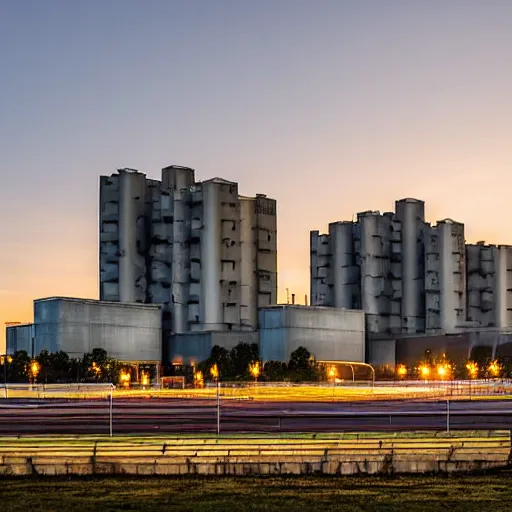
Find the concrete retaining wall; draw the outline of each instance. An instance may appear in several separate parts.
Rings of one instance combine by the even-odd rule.
[[[428,439],[405,441],[372,440],[329,442],[319,441],[280,443],[247,443],[230,440],[216,444],[215,440],[177,442],[158,444],[150,441],[137,445],[133,443],[111,443],[69,446],[44,446],[28,445],[10,448],[8,443],[0,443],[0,475],[112,475],[117,474],[144,475],[299,475],[314,474],[337,475],[372,474],[397,474],[443,472],[447,473],[510,468],[511,464],[510,438],[489,438],[488,440],[454,439]]]

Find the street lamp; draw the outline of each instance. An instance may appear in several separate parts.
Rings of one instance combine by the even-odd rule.
[[[12,357],[8,355],[3,355],[5,356],[0,356],[0,361],[3,366],[4,372],[4,390],[5,398],[9,397],[8,396],[7,387],[7,364],[8,364],[12,363],[13,359]]]
[[[492,360],[488,367],[488,370],[491,376],[496,377],[498,377],[501,369],[499,364],[497,360]]]
[[[472,361],[468,361],[467,365],[466,363],[466,368],[471,379],[475,379],[478,375],[478,365],[476,362]]]
[[[256,382],[261,371],[260,362],[258,361],[249,364],[249,371],[252,375],[254,377],[255,381]]]
[[[430,373],[430,367],[426,365],[421,365],[419,369],[420,369],[421,376],[426,380],[429,377]]]
[[[404,378],[407,374],[407,369],[405,365],[403,364],[398,365],[396,372],[400,378]]]
[[[33,384],[37,383],[36,382],[37,377],[40,371],[41,365],[35,360],[33,360],[30,364],[30,371],[32,378]]]
[[[204,384],[204,381],[203,372],[199,370],[194,372],[194,384],[196,388],[203,388]]]
[[[219,377],[219,372],[218,367],[216,362],[210,369],[210,373],[211,375],[216,381],[217,386],[216,387],[217,410],[217,435],[221,434],[220,433],[220,400]]]

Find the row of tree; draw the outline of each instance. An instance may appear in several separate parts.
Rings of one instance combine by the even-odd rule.
[[[254,379],[254,375],[250,371],[250,366],[259,361],[259,353],[257,344],[240,343],[229,351],[222,347],[214,346],[208,359],[198,364],[197,370],[202,372],[206,380],[211,379],[210,370],[213,366],[217,365],[220,381],[245,381]],[[268,361],[261,365],[261,372],[258,376],[259,381],[277,382],[281,381],[300,382],[316,382],[326,380],[326,372],[324,367],[318,363],[312,354],[305,347],[299,347],[291,354],[288,362],[274,361]]]
[[[82,358],[70,358],[68,353],[61,351],[52,354],[45,350],[33,359],[30,358],[26,351],[18,351],[12,356],[3,360],[4,367],[0,377],[5,378],[7,382],[26,383],[30,382],[41,383],[97,382],[118,382],[122,366],[120,362],[108,356],[107,352],[102,349],[95,349],[90,353],[84,354]]]

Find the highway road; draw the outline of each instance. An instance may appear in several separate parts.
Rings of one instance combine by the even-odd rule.
[[[447,430],[448,402],[424,401],[328,402],[272,402],[227,400],[221,402],[220,417],[221,433],[333,432],[357,431]],[[109,400],[72,400],[0,399],[0,435],[43,434],[109,434]],[[118,399],[113,401],[113,432],[119,434],[216,433],[217,415],[216,402],[212,400],[137,399]],[[484,401],[450,401],[449,406],[449,422],[451,430],[476,429],[512,429],[512,400]]]

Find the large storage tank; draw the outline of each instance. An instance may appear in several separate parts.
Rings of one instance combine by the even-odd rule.
[[[96,348],[102,348],[112,357],[124,361],[161,361],[161,306],[157,305],[118,303],[84,299],[52,297],[34,301],[34,356],[44,350],[55,352],[62,350],[72,357],[80,357]]]
[[[306,348],[319,360],[338,360],[365,362],[365,320],[363,311],[325,307],[284,305],[259,309],[259,319],[260,329],[259,334],[260,356],[263,361],[273,360],[288,361],[291,353],[301,346]]]

